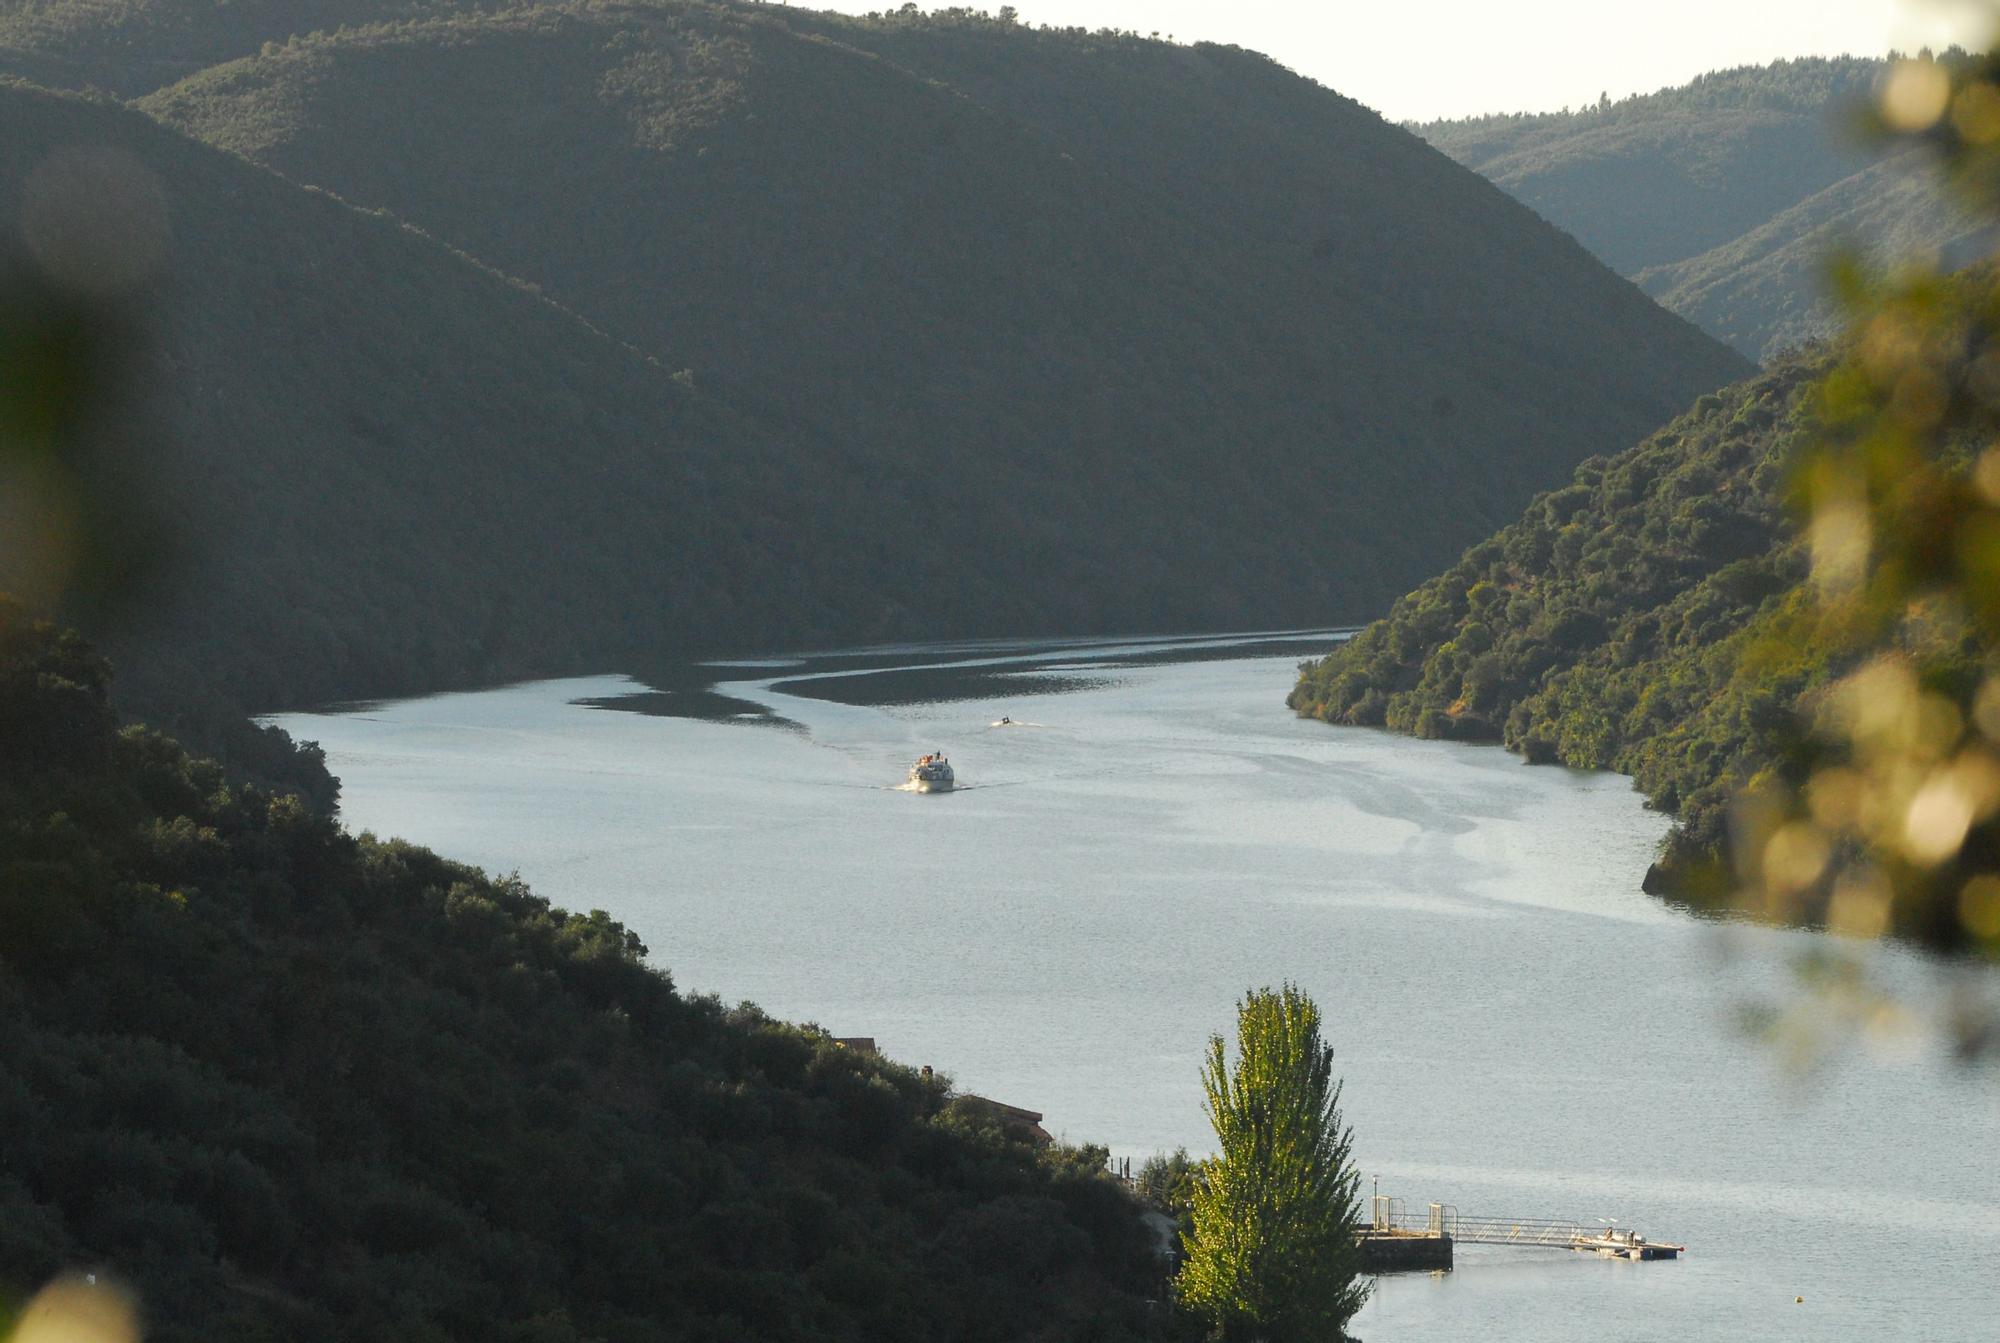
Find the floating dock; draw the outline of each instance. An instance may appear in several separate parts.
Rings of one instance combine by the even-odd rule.
[[[1638,1260],[1675,1259],[1685,1252],[1686,1246],[1651,1242],[1633,1232],[1614,1229],[1599,1234],[1577,1237],[1570,1248],[1583,1252],[1593,1252],[1602,1256]]]
[[[1685,1246],[1651,1241],[1635,1232],[1601,1224],[1589,1228],[1575,1220],[1465,1216],[1449,1205],[1431,1203],[1423,1216],[1400,1211],[1400,1200],[1378,1195],[1373,1198],[1372,1221],[1361,1226],[1359,1236],[1364,1270],[1371,1273],[1450,1270],[1456,1243],[1563,1249],[1634,1261],[1676,1259],[1687,1251]]]

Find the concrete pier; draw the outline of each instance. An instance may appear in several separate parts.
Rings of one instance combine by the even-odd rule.
[[[1371,1228],[1364,1228],[1359,1240],[1364,1271],[1373,1274],[1394,1272],[1451,1270],[1453,1264],[1453,1239],[1448,1235],[1423,1232],[1387,1230],[1377,1232]]]

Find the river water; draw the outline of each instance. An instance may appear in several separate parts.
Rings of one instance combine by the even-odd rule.
[[[1706,923],[1639,893],[1639,879],[1665,826],[1619,776],[1525,767],[1506,753],[1301,722],[1283,707],[1297,661],[1331,643],[1315,635],[1236,641],[898,649],[648,676],[548,682],[275,719],[327,749],[352,827],[400,835],[496,871],[516,870],[560,905],[607,909],[639,933],[682,988],[746,1000],[952,1074],[960,1088],[1043,1112],[1050,1131],[1130,1156],[1209,1145],[1196,1070],[1245,987],[1294,979],[1322,1005],[1365,1180],[1418,1213],[1435,1200],[1471,1215],[1607,1220],[1692,1247],[1682,1261],[1633,1264],[1550,1250],[1461,1246],[1453,1274],[1384,1277],[1355,1327],[1365,1340],[2000,1339],[2000,1074],[1957,1067],[1923,1023],[1941,991],[1938,972],[1910,953],[1875,951],[1870,968],[1910,1009],[1907,1029],[1829,1031],[1810,1068],[1738,1024],[1747,1002],[1797,1003],[1790,963],[1823,938]],[[928,797],[896,789],[914,756],[941,747],[953,758],[961,791]]]

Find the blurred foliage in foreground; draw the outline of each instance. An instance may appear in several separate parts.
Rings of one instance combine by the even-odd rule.
[[[2000,536],[2000,273],[1984,264],[1951,276],[1918,264],[1889,275],[1842,274],[1853,323],[1836,349],[1795,353],[1748,382],[1711,397],[1636,449],[1582,465],[1572,485],[1537,499],[1523,516],[1326,660],[1305,667],[1291,703],[1304,714],[1443,737],[1504,741],[1531,759],[1626,770],[1678,822],[1647,888],[1861,938],[1895,935],[1978,962],[2000,959]],[[1969,207],[2000,217],[2000,58],[1896,65],[1877,111],[1880,132],[1924,143]],[[1826,962],[1813,969],[1812,983],[1862,1021],[1880,1010],[1853,967]],[[1968,1054],[1995,1045],[1990,1003],[1967,992],[1953,1023]]]
[[[1811,918],[1858,937],[1908,931],[1936,945],[2000,961],[2000,531],[2000,270],[1989,264],[1950,278],[1919,266],[1873,287],[1849,277],[1855,315],[1848,356],[1822,389],[1820,433],[1796,477],[1796,501],[1804,517],[1815,599],[1809,637],[1844,651],[1852,670],[1810,702],[1798,768],[1754,780],[1743,801],[1734,851],[1743,903],[1777,919]],[[1878,103],[1879,130],[1929,147],[1952,188],[1988,218],[2000,217],[2000,51],[1971,62],[1905,62],[1894,68]],[[1974,1053],[2000,1044],[1989,1000],[1966,996],[1957,1024],[1964,1049]]]
[[[351,836],[291,798],[237,785],[157,732],[115,724],[104,661],[78,639],[0,602],[0,1301],[78,1266],[112,1271],[138,1293],[151,1339],[972,1339],[1156,1337],[1164,1327],[1141,1299],[1159,1280],[1136,1200],[1103,1174],[1099,1149],[1041,1151],[962,1112],[939,1081],[838,1047],[823,1033],[677,993],[630,933],[602,913],[566,914],[526,890],[409,845]]]
[[[104,430],[105,408],[115,402],[127,343],[125,327],[117,310],[50,285],[28,271],[0,264],[0,443],[0,586],[41,607],[61,598],[114,605],[129,595],[156,555],[156,528],[138,503],[143,491],[122,487],[112,468],[115,449]]]
[[[92,1274],[67,1274],[47,1284],[22,1306],[18,1318],[10,1318],[6,1305],[0,1303],[0,1336],[7,1343],[138,1343],[143,1335],[137,1302],[120,1285]]]

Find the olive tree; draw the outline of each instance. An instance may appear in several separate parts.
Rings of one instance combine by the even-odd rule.
[[[1213,1036],[1202,1072],[1207,1106],[1220,1151],[1202,1165],[1192,1196],[1192,1233],[1185,1238],[1186,1258],[1176,1284],[1183,1307],[1209,1322],[1223,1339],[1289,1343],[1338,1340],[1367,1297],[1358,1246],[1359,1176],[1351,1161],[1351,1132],[1342,1123],[1331,1048],[1322,1041],[1320,1012],[1309,997],[1291,983],[1252,991],[1238,1004],[1236,1060],[1229,1062],[1223,1037]]]

